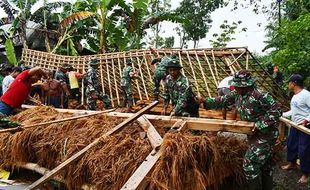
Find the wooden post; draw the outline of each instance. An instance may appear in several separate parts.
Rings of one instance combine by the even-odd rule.
[[[140,101],[141,99],[142,101],[142,94],[141,93],[139,84],[138,79],[135,79],[136,85],[138,92]],[[134,62],[133,64],[132,62],[132,66],[135,71],[135,69]],[[130,54],[130,59],[132,56],[131,55],[131,51]]]
[[[132,122],[142,115],[147,111],[151,109],[158,104],[158,101],[154,101],[154,102],[150,104],[133,115],[121,123],[116,126],[100,137],[96,139],[90,144],[72,156],[42,177],[33,183],[28,187],[27,186],[26,190],[30,190],[38,188],[41,185],[57,174],[64,168],[68,165],[75,161],[79,158],[90,149],[99,143],[101,139],[103,139],[116,132],[122,129],[123,127]]]
[[[281,142],[283,142],[286,136],[285,133],[286,126],[285,123],[281,122],[279,124],[279,138]]]

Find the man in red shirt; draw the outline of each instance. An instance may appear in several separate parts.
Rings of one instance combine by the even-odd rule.
[[[18,75],[18,76],[3,95],[0,99],[0,113],[4,114],[5,115],[10,115],[12,114],[14,109],[16,108],[20,108],[23,103],[26,99],[28,99],[31,88],[33,83],[35,83],[41,78],[48,78],[48,75],[39,67],[34,67],[34,68],[27,70],[24,71]]]

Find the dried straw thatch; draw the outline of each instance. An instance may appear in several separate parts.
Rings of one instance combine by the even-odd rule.
[[[0,147],[0,151],[1,155],[6,155],[0,158],[3,167],[12,167],[17,166],[21,163],[32,162],[37,163],[41,166],[51,169],[55,167],[78,151],[85,147],[93,141],[121,122],[122,120],[101,115],[87,118],[39,127],[13,134],[1,134]],[[151,147],[147,139],[139,139],[139,134],[142,130],[138,125],[134,123],[118,133],[103,140],[86,154],[82,158],[66,168],[62,175],[69,189],[77,189],[81,188],[83,184],[89,184],[100,189],[119,189],[128,178],[135,170],[149,153],[151,151]],[[41,107],[30,109],[15,116],[12,119],[29,124],[58,119],[65,117],[64,115],[59,113],[50,107]]]
[[[217,188],[220,183],[228,176],[233,176],[236,181],[242,180],[242,158],[246,148],[245,142],[232,137],[222,137],[210,138],[206,136],[193,136],[189,134],[171,134],[169,133],[165,135],[163,144],[160,150],[162,154],[149,179],[150,183],[149,189],[205,189],[205,187]],[[3,155],[0,159],[1,166],[6,168],[17,167],[21,163],[34,162],[45,168],[52,169],[118,124],[123,120],[102,115],[97,115],[89,118],[85,118],[28,129],[15,134],[0,134],[0,154]],[[143,129],[135,122],[125,127],[121,131],[102,140],[79,159],[68,166],[58,175],[64,179],[68,189],[79,189],[86,184],[94,189],[120,189],[151,151],[152,148],[147,138],[142,140],[139,134]],[[72,116],[68,114],[59,113],[52,108],[48,107],[37,107],[39,108],[30,109],[14,116],[11,118],[26,124],[30,124],[53,120]]]
[[[215,190],[218,186],[226,177],[233,176],[238,179],[242,179],[242,158],[246,148],[245,142],[239,140],[233,137],[220,137],[210,138],[206,136],[197,136],[177,134],[167,134],[165,137],[164,142],[161,148],[162,154],[161,160],[157,164],[153,173],[152,172],[150,189],[166,189],[164,190],[173,189],[179,190],[194,189],[206,189],[206,187],[211,187]]]

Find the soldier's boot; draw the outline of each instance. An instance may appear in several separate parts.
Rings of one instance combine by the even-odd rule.
[[[253,179],[247,180],[247,189],[250,190],[263,190],[262,185],[262,178],[263,177],[259,176]]]
[[[269,174],[263,174],[262,181],[263,190],[272,190],[273,188],[273,178],[272,171],[270,171]]]

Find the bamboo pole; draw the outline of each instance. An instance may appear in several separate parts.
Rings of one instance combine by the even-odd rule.
[[[310,129],[309,129],[306,127],[302,125],[299,125],[288,119],[283,117],[280,117],[280,121],[284,122],[284,123],[297,129],[300,131],[301,131],[309,135],[310,135]]]
[[[218,82],[219,79],[217,67],[215,59],[214,50],[211,50],[213,63],[214,65],[215,72],[217,80]]]
[[[190,67],[192,71],[193,77],[195,81],[195,83],[196,85],[195,84],[197,91],[199,97],[200,95],[200,94],[197,80],[194,69],[193,68],[189,54],[187,52],[187,58],[189,62]]]
[[[143,51],[143,56],[146,64],[147,72],[149,77],[149,81],[152,81],[152,76],[150,70],[149,65],[147,61],[145,51]]]
[[[249,66],[248,68],[249,64],[249,53],[246,51],[247,52],[246,57],[246,70],[248,70]]]
[[[198,56],[196,51],[196,58],[198,62],[200,70],[202,74],[203,79],[208,93],[208,96],[211,97],[211,95],[209,87],[207,83],[206,76],[203,68],[200,61]]]
[[[85,90],[84,92],[85,88],[84,81],[85,81],[85,77],[82,78],[81,91],[81,104],[84,105],[84,94]],[[82,70],[84,74],[85,72],[85,59],[82,61],[84,62],[82,66]]]
[[[138,79],[134,79],[136,83],[137,91],[138,89],[139,99],[142,100],[142,94],[141,93],[139,84]],[[135,69],[134,63],[133,62],[132,64],[134,71]],[[130,51],[130,53],[130,59],[132,56]]]
[[[103,65],[104,64],[100,63],[100,77],[102,90],[105,95],[105,93],[104,78],[103,71]]]
[[[140,77],[142,81],[144,91],[147,99],[149,99],[148,93],[147,90],[145,83],[143,74],[141,66],[142,63],[140,61],[138,57],[136,57],[137,60],[140,73]]]
[[[204,52],[204,56],[206,61],[208,65],[212,76],[215,84],[217,88],[218,84],[218,81],[217,81],[214,73],[212,67],[206,54],[205,55],[205,50]]]
[[[108,78],[108,83],[110,95],[111,102],[113,107],[114,107],[114,105],[113,96],[111,83],[110,76],[108,63],[106,58],[106,70]]]
[[[63,169],[68,165],[80,158],[80,157],[90,149],[96,145],[103,139],[119,131],[124,127],[138,118],[142,115],[147,111],[151,109],[158,104],[158,101],[154,101],[154,102],[150,104],[133,115],[121,123],[116,126],[100,137],[96,139],[91,143],[87,146],[73,155],[65,161],[52,170],[42,177],[33,183],[28,187],[27,186],[26,190],[30,190],[35,189],[39,187],[54,176],[56,175]]]
[[[119,95],[117,82],[116,78],[115,67],[114,68],[115,64],[114,66],[114,61],[112,58],[111,62],[112,60],[112,66],[113,74],[115,89],[117,98],[117,102],[119,106],[120,104],[120,99]]]
[[[51,121],[45,122],[34,124],[26,125],[22,125],[18,127],[5,129],[0,130],[0,134],[3,133],[9,132],[13,132],[17,130],[22,131],[22,130],[31,128],[36,127],[47,125],[53,124],[56,123],[64,122],[78,119],[82,118],[89,117],[101,114],[111,112],[116,110],[114,109],[108,109],[110,110],[106,110],[98,112],[88,114],[84,115],[76,116],[62,119]]]

